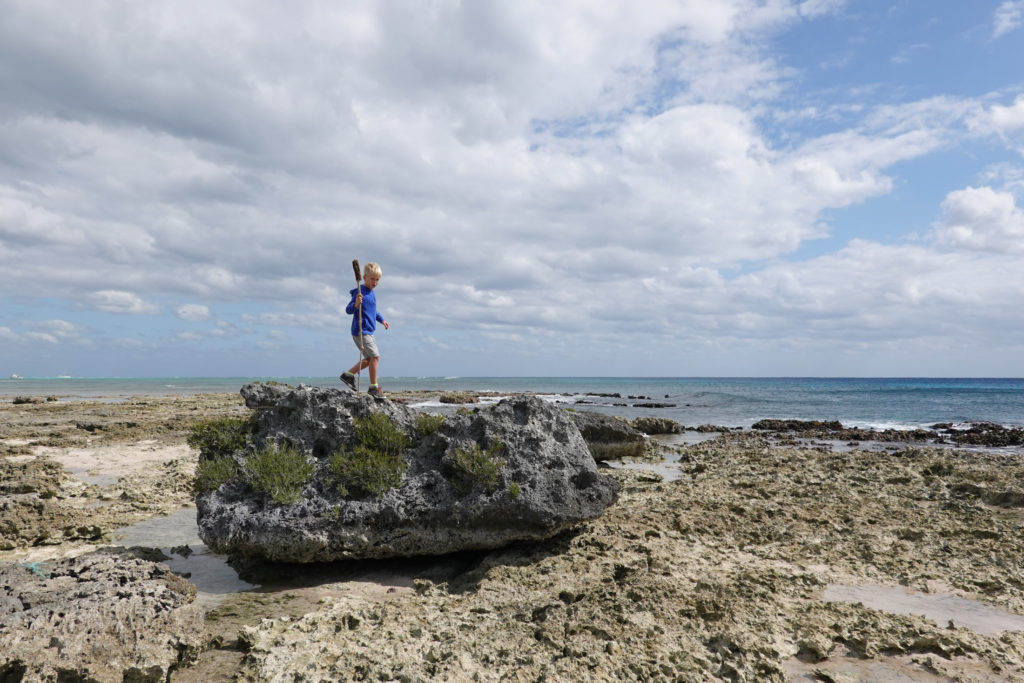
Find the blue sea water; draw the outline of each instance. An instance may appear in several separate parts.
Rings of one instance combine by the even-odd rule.
[[[941,422],[955,423],[989,421],[1011,426],[1024,426],[1024,379],[962,378],[637,378],[615,377],[393,377],[380,380],[386,390],[494,391],[503,394],[530,392],[542,393],[550,400],[585,409],[593,409],[631,419],[641,415],[657,415],[672,418],[688,426],[707,424],[746,428],[763,418],[837,420],[850,427],[887,428],[913,428]],[[341,386],[335,377],[237,377],[229,378],[46,378],[0,379],[0,396],[49,395],[73,398],[115,398],[139,395],[157,396],[203,393],[233,393],[249,381],[273,379],[290,384],[303,383],[337,388]],[[672,403],[674,407],[652,408],[638,405],[651,402]],[[594,394],[619,394],[621,398],[599,397]]]

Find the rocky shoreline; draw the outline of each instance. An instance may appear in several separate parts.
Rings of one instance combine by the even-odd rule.
[[[499,549],[428,558],[285,565],[247,562],[236,566],[258,590],[229,594],[199,611],[183,582],[136,548],[130,561],[143,578],[125,579],[140,591],[120,598],[137,607],[122,640],[137,639],[119,674],[97,665],[85,673],[101,680],[168,680],[435,680],[1010,681],[1024,679],[1024,627],[1013,620],[1024,613],[1024,462],[1019,455],[959,450],[948,442],[970,430],[934,426],[942,445],[888,441],[889,449],[860,449],[860,442],[887,440],[881,433],[855,434],[825,422],[807,430],[788,425],[744,431],[707,429],[708,441],[646,446],[641,463],[671,449],[678,477],[669,482],[651,471],[603,468],[623,486],[618,501],[597,518],[542,541],[521,542]],[[20,669],[10,656],[28,610],[68,589],[66,576],[88,574],[67,562],[106,567],[105,551],[116,528],[190,507],[197,454],[184,443],[189,426],[203,419],[246,413],[237,394],[98,401],[49,401],[0,404],[0,651],[0,678],[47,680],[46,672]],[[876,606],[865,596],[895,590],[920,604],[961,599],[978,611],[980,618],[908,615],[891,597]],[[978,433],[1005,443],[1017,437],[988,427]],[[840,451],[804,440],[858,442]],[[390,397],[399,401],[438,400],[422,392]],[[74,681],[74,666],[48,670]],[[148,645],[141,635],[166,634]],[[839,598],[856,588],[859,601]],[[673,434],[673,425],[647,426]]]

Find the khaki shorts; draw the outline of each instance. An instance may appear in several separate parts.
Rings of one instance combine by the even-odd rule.
[[[366,359],[378,358],[380,355],[373,335],[364,335],[361,337],[355,334],[352,338],[355,345],[361,349],[362,357]],[[360,348],[360,343],[361,339],[363,344]]]

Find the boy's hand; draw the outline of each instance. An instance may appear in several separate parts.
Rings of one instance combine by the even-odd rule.
[[[386,331],[387,330],[389,329],[389,323],[386,320],[381,322],[384,327]]]
[[[356,296],[355,301],[355,305],[360,307],[363,299],[363,295],[359,292]]]

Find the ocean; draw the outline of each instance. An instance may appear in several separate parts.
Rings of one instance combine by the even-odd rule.
[[[506,394],[533,392],[543,394],[546,399],[583,409],[591,409],[632,419],[645,414],[668,417],[688,426],[707,424],[747,428],[760,419],[838,420],[846,427],[911,429],[943,422],[959,423],[989,421],[1012,427],[1024,427],[1024,378],[667,378],[625,377],[392,377],[380,379],[385,390],[491,391]],[[64,400],[206,393],[234,393],[246,382],[273,379],[280,382],[342,388],[336,377],[195,377],[191,378],[44,378],[0,379],[0,396],[10,397],[19,395],[58,396]],[[673,404],[666,407],[644,407],[644,403]],[[619,398],[599,395],[618,394]],[[369,382],[363,374],[363,386]]]

